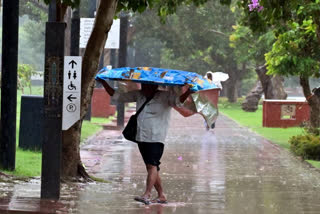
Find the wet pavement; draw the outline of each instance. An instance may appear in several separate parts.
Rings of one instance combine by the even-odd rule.
[[[132,199],[136,196],[142,194],[145,186],[146,172],[136,144],[121,139],[121,132],[117,130],[106,130],[101,132],[82,147],[81,154],[84,162],[89,173],[97,177],[110,181],[109,183],[69,184],[63,184],[61,192],[61,201],[40,201],[40,179],[34,179],[28,182],[0,183],[0,213],[106,213],[110,214],[117,213],[142,213],[149,214],[153,213],[162,214],[166,213],[187,214],[206,214],[210,213],[245,214],[303,213],[310,214],[320,213],[320,172],[291,155],[288,151],[281,149],[259,136],[229,119],[220,115],[214,130],[206,131],[203,120],[199,114],[186,119],[173,111],[171,122],[161,166],[161,175],[163,184],[169,203],[165,205],[144,205]],[[155,190],[152,196],[157,196]]]

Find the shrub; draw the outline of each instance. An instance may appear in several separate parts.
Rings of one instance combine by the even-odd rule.
[[[307,133],[303,135],[294,136],[289,139],[290,147],[291,151],[295,154],[302,157],[303,159],[316,160],[320,160],[320,136],[312,133]]]

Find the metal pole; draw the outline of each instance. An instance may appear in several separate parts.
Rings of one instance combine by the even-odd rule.
[[[95,14],[94,14],[96,10],[97,6],[97,4],[96,0],[90,0],[89,3],[89,12],[88,17],[93,18],[95,17]]]
[[[18,20],[19,12],[19,0],[3,0],[3,21],[2,44],[2,71],[1,105],[1,124],[2,130],[0,144],[0,164],[4,169],[11,170],[15,169],[16,138],[16,118],[17,96],[17,74],[18,52],[18,38],[19,18]]]
[[[79,8],[75,8],[73,11],[72,15],[71,28],[71,51],[70,49],[71,56],[79,56],[79,49],[80,31],[80,13]]]
[[[127,14],[123,14],[121,15],[120,16],[120,45],[118,63],[119,67],[125,67],[127,64],[127,40],[128,20],[128,16]],[[118,103],[117,106],[117,126],[122,127],[124,127],[124,123],[125,109],[124,103]]]
[[[57,18],[57,11],[56,4],[56,0],[51,0],[50,5],[49,3],[48,16],[48,21],[51,22],[56,22]]]
[[[62,112],[63,82],[64,51],[65,23],[59,22],[55,22],[54,15],[55,1],[52,1],[50,5],[49,18],[50,21],[46,23],[45,57],[44,91],[44,140],[42,148],[42,164],[41,187],[41,198],[58,200],[60,196],[60,185],[61,165],[62,131]]]

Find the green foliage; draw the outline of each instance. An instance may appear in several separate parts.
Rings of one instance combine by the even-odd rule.
[[[292,75],[316,77],[320,76],[319,70],[320,68],[320,64],[319,60],[320,54],[319,44],[316,35],[316,26],[312,20],[308,19],[309,20],[305,20],[300,24],[296,22],[291,22],[288,25],[289,30],[286,32],[279,35],[277,40],[274,44],[272,50],[266,56],[268,68],[270,74]]]
[[[28,64],[33,65],[36,70],[42,70],[44,66],[44,48],[45,34],[44,36],[45,30],[45,24],[42,22],[40,22],[28,19],[20,28],[19,31],[19,63],[24,64]]]
[[[80,5],[80,1],[82,0],[57,0],[57,3],[61,3],[72,7],[73,8],[78,7]],[[43,0],[45,4],[50,4],[51,0]]]
[[[209,0],[119,0],[117,11],[126,10],[132,10],[133,12],[137,12],[141,13],[145,11],[147,9],[154,9],[156,10],[159,17],[161,17],[161,21],[164,22],[166,17],[169,15],[174,14],[177,12],[178,7],[184,4],[188,4],[188,5],[192,4],[196,6],[198,6],[202,5],[208,1]],[[230,2],[230,0],[220,0],[222,4],[223,3],[226,4]]]
[[[250,91],[256,84],[258,80],[258,77],[255,71],[253,69],[246,73],[242,80],[241,87],[241,96],[246,96]]]
[[[20,25],[19,30],[19,50],[18,59],[19,63],[24,64],[30,64],[34,66],[38,70],[43,70],[44,62],[44,54],[45,32],[45,23],[48,18],[47,16],[48,8],[43,2],[36,0],[19,0],[19,13],[20,17],[19,21]]]
[[[117,12],[129,10],[136,12],[142,13],[143,12],[147,9],[151,9],[153,8],[157,10],[160,17],[162,17],[162,21],[164,21],[166,16],[176,13],[178,7],[183,4],[193,4],[197,6],[201,5],[207,2],[209,0],[119,0],[118,3],[117,8]],[[57,0],[57,2],[71,7],[74,8],[79,6],[81,0]],[[231,0],[221,0],[219,1],[223,4],[230,4]],[[45,4],[49,4],[52,0],[42,0]]]
[[[27,15],[29,18],[35,21],[46,21],[47,19],[47,15],[48,7],[42,3],[36,0],[20,0],[19,3],[19,16]]]
[[[320,168],[320,161],[309,160],[305,160],[313,166],[317,168]]]
[[[271,30],[261,33],[253,33],[250,28],[242,25],[236,25],[232,27],[236,30],[230,35],[230,46],[235,49],[235,53],[239,62],[251,62],[259,66],[263,65],[265,62],[265,53],[271,50],[273,44],[275,40],[274,34]]]
[[[293,153],[305,159],[318,160],[320,160],[320,136],[308,133],[305,134],[291,137],[289,141],[291,145],[290,148]]]
[[[194,71],[203,74],[208,71],[218,71],[237,70],[238,65],[233,53],[234,49],[229,46],[229,36],[233,30],[232,25],[235,25],[235,16],[229,7],[225,6],[221,6],[219,2],[210,1],[204,5],[197,7],[189,5],[184,5],[179,8],[174,15],[167,17],[165,25],[161,24],[158,20],[153,18],[157,15],[154,10],[149,10],[140,15],[136,14],[133,20],[133,24],[136,30],[134,41],[138,56],[144,55],[141,64],[146,62],[147,57],[153,58],[154,62],[148,66],[158,65],[160,60],[160,66],[165,67],[173,67],[177,69]],[[161,57],[159,61],[154,57]]]
[[[84,142],[86,139],[99,131],[103,130],[102,129],[102,126],[100,125],[95,124],[89,121],[83,121],[81,133],[81,137],[80,142]]]
[[[276,41],[271,51],[266,55],[269,73],[273,74],[288,75],[301,75],[307,77],[319,77],[319,60],[320,55],[319,48],[320,37],[317,38],[320,32],[320,4],[318,0],[307,1],[295,0],[286,1],[260,0],[259,2],[264,8],[261,12],[255,11],[249,11],[248,5],[251,0],[245,0],[241,1],[238,1],[238,5],[243,8],[243,11],[245,15],[242,20],[245,25],[249,26],[255,32],[265,32],[269,29],[272,29],[276,37]]]
[[[27,87],[30,89],[30,93],[32,93],[31,90],[31,76],[35,74],[36,74],[36,72],[33,67],[32,65],[24,64],[19,64],[18,67],[18,88],[22,90],[22,92],[24,88]]]
[[[320,128],[316,128],[309,125],[311,124],[308,124],[305,128],[306,133],[307,133],[318,136],[320,135]]]

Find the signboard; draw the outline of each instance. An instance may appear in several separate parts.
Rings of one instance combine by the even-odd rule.
[[[76,122],[80,119],[80,109],[81,101],[80,103],[81,95],[81,72],[82,56],[65,56],[64,61],[64,73],[63,96],[63,103],[62,126],[62,130],[67,130]]]
[[[80,44],[79,42],[80,48],[86,48],[86,46],[92,31],[95,19],[93,18],[81,18],[80,23]],[[113,20],[113,23],[110,30],[108,34],[108,38],[106,42],[105,48],[112,49],[119,49],[120,31],[120,19],[115,19],[117,20]]]
[[[281,119],[295,119],[296,111],[296,105],[281,105]]]

